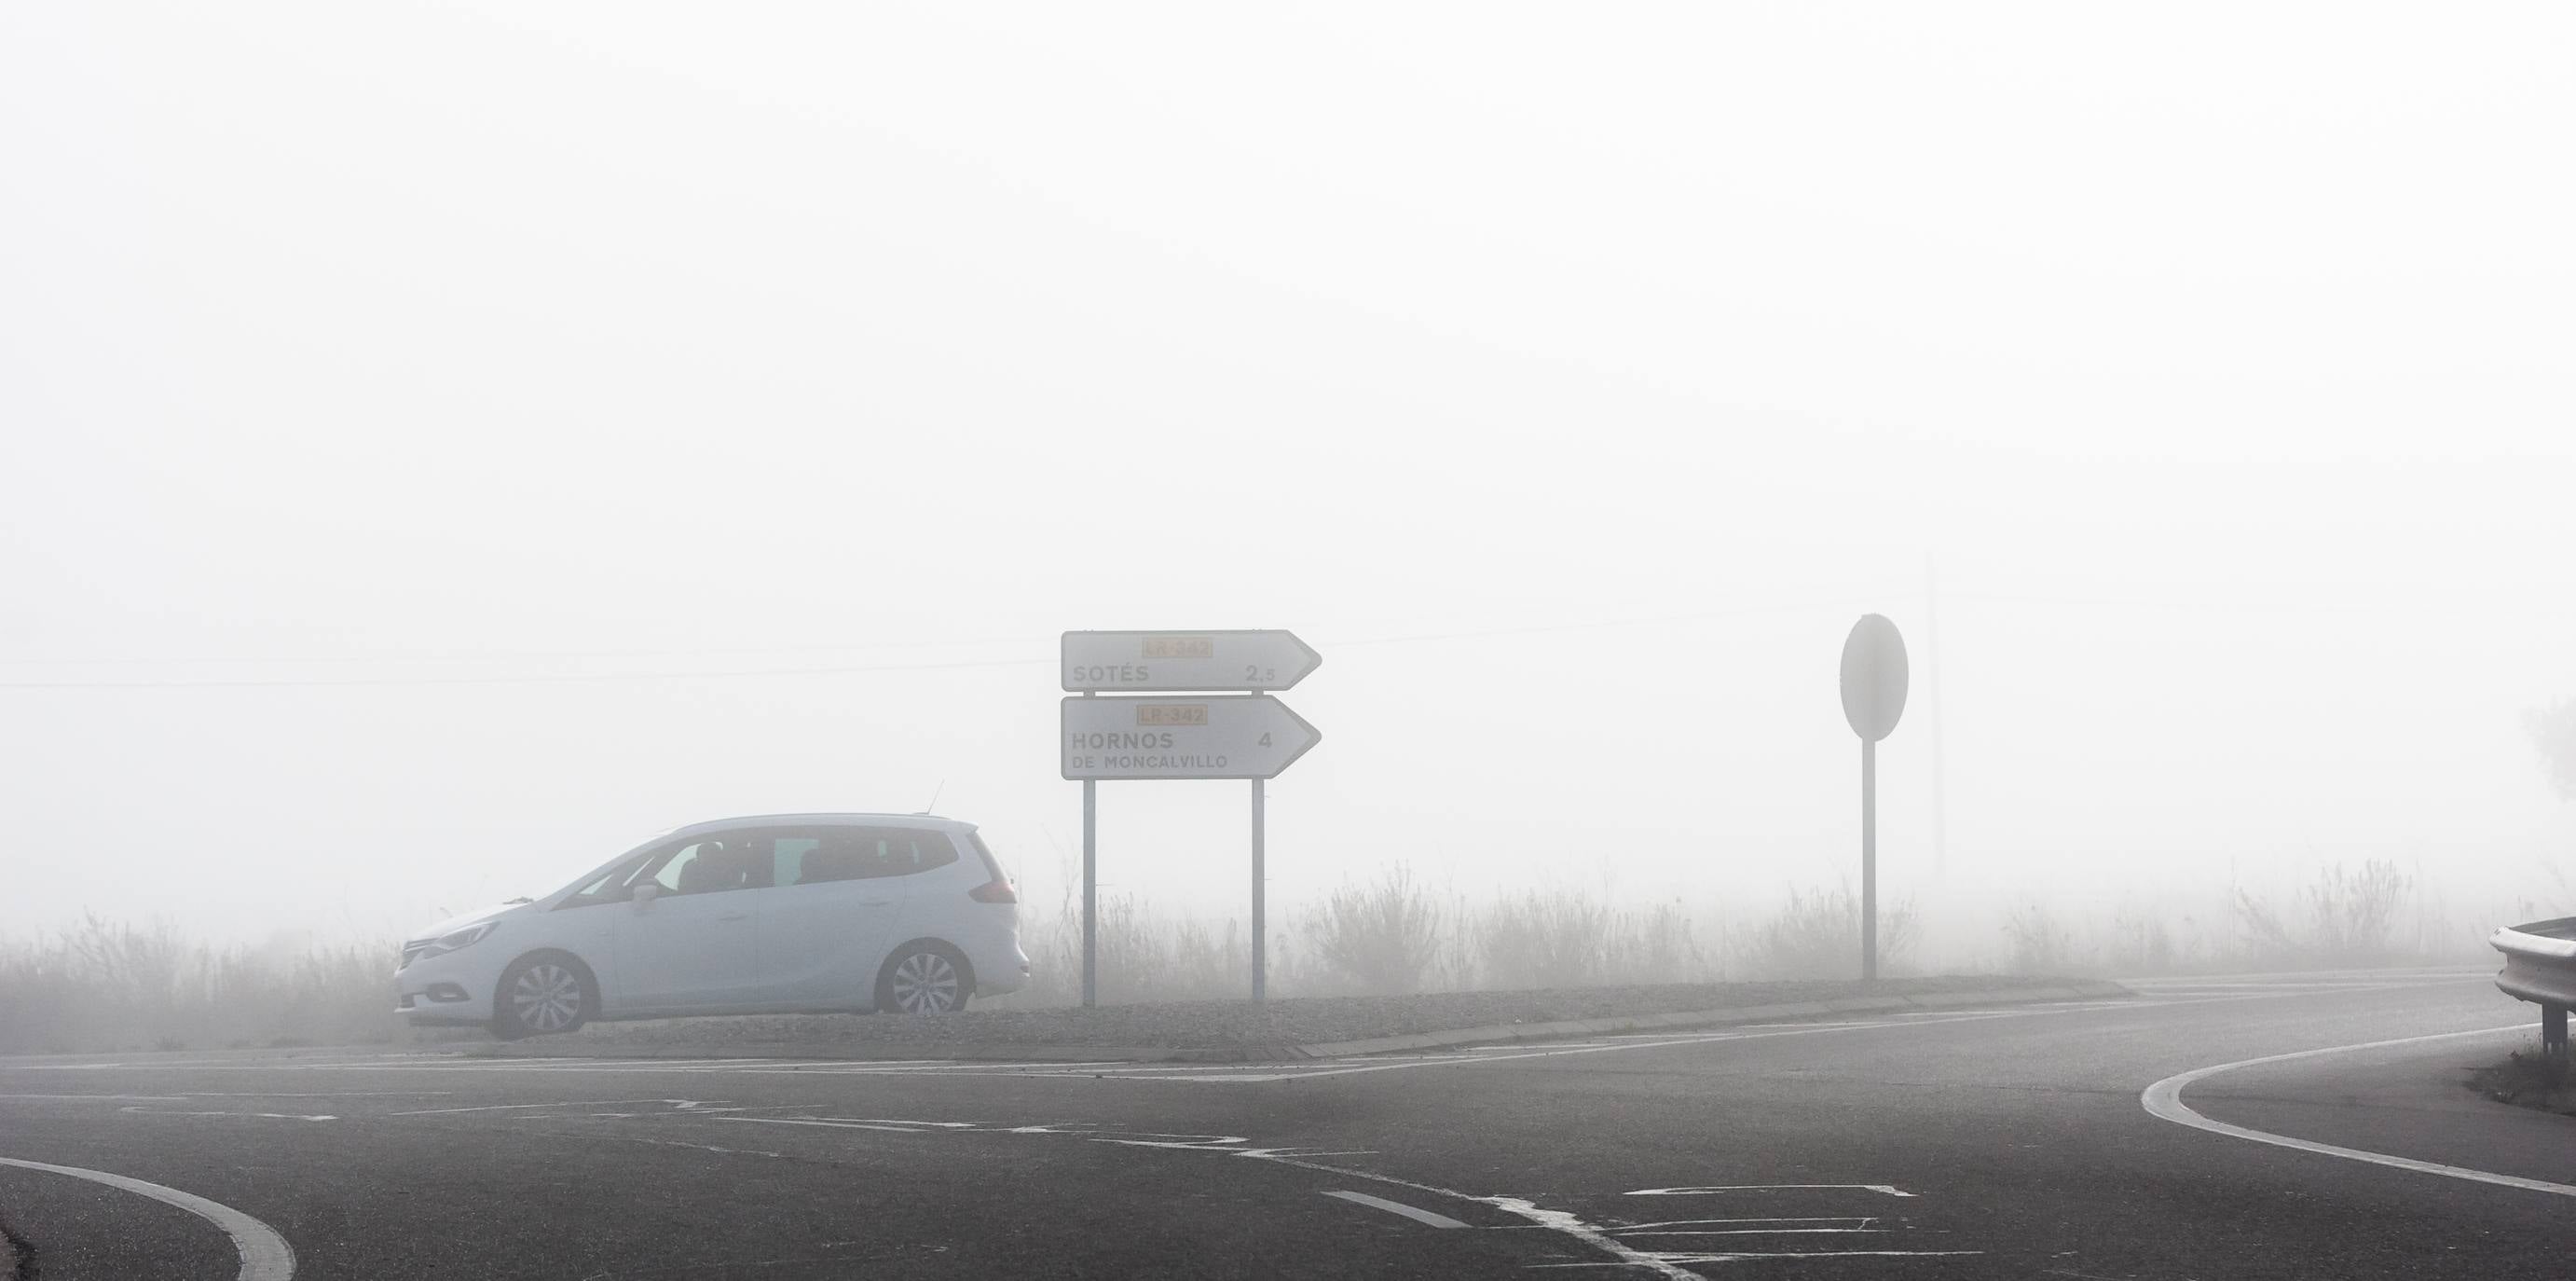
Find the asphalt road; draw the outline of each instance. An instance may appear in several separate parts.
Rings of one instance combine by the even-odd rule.
[[[2576,1274],[2576,1120],[2490,1104],[2460,1087],[2461,1072],[2527,1038],[2532,1015],[2475,974],[2181,980],[2143,986],[2142,998],[1640,1036],[1440,1055],[1259,1066],[544,1060],[322,1052],[0,1061],[0,1160],[0,1222],[26,1246],[38,1281],[255,1276],[803,1279],[866,1276],[1565,1276],[2565,1278]],[[2140,1095],[2166,1078],[2269,1055],[2440,1036],[2233,1068],[2191,1080],[2177,1095],[2196,1125],[2153,1114]],[[117,1187],[26,1161],[143,1181]]]

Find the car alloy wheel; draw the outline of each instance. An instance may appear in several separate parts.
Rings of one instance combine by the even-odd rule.
[[[563,1032],[579,1020],[586,1000],[581,978],[570,967],[551,961],[539,961],[520,970],[506,994],[510,1013],[520,1027],[531,1033]]]
[[[934,1014],[954,1011],[963,1004],[963,977],[957,965],[947,956],[938,951],[923,949],[908,953],[897,962],[890,975],[889,988],[895,1006],[906,1014]]]

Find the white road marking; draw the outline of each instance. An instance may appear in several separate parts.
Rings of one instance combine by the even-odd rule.
[[[852,1120],[809,1118],[764,1118],[728,1115],[712,1118],[719,1121],[869,1130],[888,1132],[918,1134],[940,1132],[911,1124],[893,1125]]]
[[[2180,1101],[2184,1087],[2213,1075],[2245,1067],[2369,1049],[2513,1033],[2530,1034],[2529,1023],[2502,1027],[2394,1039],[2265,1056],[2191,1070],[2158,1081],[2144,1089],[2139,1099],[2145,1110],[2161,1119],[2223,1135],[2281,1147],[2435,1175],[2566,1196],[2576,1196],[2576,1185],[2518,1177],[2327,1144],[2220,1122],[2204,1116]]]
[[[1667,1264],[1736,1262],[1778,1259],[1802,1259],[1840,1257],[1929,1257],[1982,1255],[1982,1251],[1960,1250],[1870,1250],[1866,1251],[1665,1253],[1642,1256]],[[1579,1262],[1527,1265],[1531,1268],[1583,1268],[1628,1266],[1620,1262]],[[1676,1270],[1680,1276],[1695,1277],[1699,1274]]]
[[[1769,1228],[1765,1229],[1691,1229],[1640,1231],[1632,1229],[1619,1229],[1621,1237],[1646,1237],[1755,1235],[1850,1233],[1884,1234],[1891,1230],[1875,1228]]]
[[[160,1096],[110,1094],[0,1094],[0,1100],[82,1100],[136,1102],[171,1102],[186,1101],[190,1096],[177,1095]]]
[[[91,1181],[153,1199],[207,1219],[230,1237],[241,1263],[236,1281],[288,1281],[294,1274],[294,1254],[287,1242],[268,1225],[242,1212],[203,1197],[134,1178],[100,1171],[1,1157],[0,1165],[43,1171]]]
[[[620,1099],[612,1100],[561,1101],[507,1105],[486,1105],[401,1111],[385,1114],[391,1116],[417,1116],[568,1107],[611,1106],[678,1101],[657,1099]]]
[[[1700,1224],[1801,1223],[1845,1223],[1866,1226],[1875,1222],[1878,1216],[1810,1216],[1802,1217],[1711,1218],[1661,1221],[1632,1224],[1616,1229],[1623,1234],[1641,1229],[1669,1228]]]
[[[287,1119],[311,1122],[329,1122],[339,1119],[333,1115],[310,1115],[198,1110],[150,1109],[133,1106],[126,1106],[119,1109],[121,1113],[156,1116],[222,1117],[238,1117],[264,1119]]]
[[[2026,1010],[2002,1010],[1943,1014],[1937,1018],[1901,1023],[1893,1020],[1854,1024],[1795,1025],[1764,1031],[1725,1030],[1658,1040],[1519,1050],[1515,1052],[1472,1056],[1363,1062],[1353,1065],[1234,1075],[1165,1076],[1163,1080],[1254,1083],[1399,1070],[1429,1066],[1463,1066],[1541,1058],[1659,1048],[1848,1031],[1918,1027],[2021,1016]]]
[[[1401,1203],[1354,1191],[1333,1190],[1322,1192],[1326,1196],[1336,1198],[1390,1212],[1435,1228],[1449,1229],[1464,1228],[1469,1226],[1461,1221]]]
[[[1113,1144],[1211,1152],[1268,1161],[1343,1178],[1354,1178],[1496,1208],[1528,1221],[1528,1226],[1552,1230],[1569,1236],[1620,1261],[1616,1266],[1641,1266],[1673,1281],[1702,1281],[1699,1275],[1617,1241],[1609,1232],[1566,1212],[1542,1209],[1521,1198],[1481,1196],[1368,1171],[1328,1165],[1309,1159],[1316,1156],[1361,1154],[1317,1152],[1286,1148],[1249,1148],[1242,1137],[1206,1135],[1162,1135],[1099,1130],[1085,1122],[972,1131],[987,1134],[1055,1135]],[[854,1120],[815,1118],[765,1118],[727,1115],[710,1118],[719,1122],[804,1126],[926,1134],[961,1132],[927,1129],[913,1123],[898,1126]]]
[[[1847,1184],[1791,1184],[1787,1185],[1731,1185],[1678,1187],[1635,1190],[1623,1194],[1631,1196],[1665,1196],[1700,1195],[1783,1190],[1812,1190],[1835,1189],[1863,1190],[1901,1198],[1911,1198],[1918,1195],[1903,1191],[1891,1185]]]

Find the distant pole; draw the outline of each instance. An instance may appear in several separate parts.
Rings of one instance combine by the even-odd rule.
[[[1876,812],[1876,742],[1894,730],[1901,716],[1908,686],[1908,668],[1902,639],[1894,624],[1882,615],[1872,614],[1861,617],[1844,642],[1840,672],[1841,698],[1845,719],[1862,743],[1861,831],[1862,841],[1861,942],[1861,977],[1865,983],[1877,979]]]
[[[1096,780],[1084,780],[1083,785],[1083,926],[1082,1003],[1086,1008],[1096,1004],[1097,936],[1096,828]]]
[[[1266,780],[1256,778],[1251,781],[1251,995],[1255,1002],[1265,1001],[1266,993],[1265,954],[1265,856]]]
[[[1863,739],[1862,746],[1862,899],[1861,905],[1862,978],[1866,983],[1877,978],[1877,927],[1875,873],[1875,740]]]
[[[1932,769],[1935,880],[1940,879],[1946,872],[1946,807],[1944,727],[1941,698],[1942,662],[1937,621],[1937,582],[1934,563],[1927,552],[1926,562],[1928,681],[1932,739],[1931,763]]]

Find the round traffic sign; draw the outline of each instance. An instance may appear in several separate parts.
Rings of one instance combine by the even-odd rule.
[[[1908,687],[1908,664],[1904,645],[1896,626],[1883,615],[1871,614],[1861,617],[1849,633],[1841,657],[1841,697],[1848,724],[1864,741],[1874,742],[1885,738],[1896,726],[1903,710]]]

